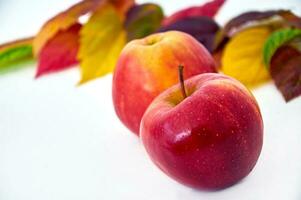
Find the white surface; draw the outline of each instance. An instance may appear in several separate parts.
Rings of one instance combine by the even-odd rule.
[[[14,73],[0,76],[0,200],[83,200],[120,200],[124,199],[135,200],[175,200],[179,199],[192,200],[200,199],[213,200],[217,199],[230,200],[301,200],[301,97],[286,104],[272,83],[257,89],[254,93],[259,103],[263,115],[265,128],[264,137],[264,144],[261,156],[255,168],[249,176],[234,186],[224,190],[216,192],[197,191],[178,184],[166,176],[154,166],[148,158],[139,139],[132,134],[119,122],[114,112],[111,97],[111,76],[96,80],[81,87],[75,87],[75,83],[79,80],[79,72],[75,69],[44,77],[38,80],[34,80],[34,66]],[[34,34],[43,22],[54,14],[75,2],[74,0],[54,0],[50,1],[30,0],[12,0],[8,1],[0,0],[0,42]],[[267,0],[263,1],[252,1],[230,0],[221,11],[217,18],[220,22],[224,22],[241,11],[250,8],[256,9],[273,8],[291,8],[300,13],[300,1]],[[165,9],[170,13],[180,7],[201,2],[196,0],[175,0],[161,2]]]

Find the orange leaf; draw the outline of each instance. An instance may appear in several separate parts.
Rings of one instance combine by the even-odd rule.
[[[109,2],[113,4],[116,9],[120,12],[124,14],[135,4],[135,0],[110,0]]]
[[[61,30],[65,30],[69,28],[71,26],[78,22],[78,18],[81,16],[98,8],[105,0],[84,0],[80,2],[71,7],[65,11],[60,13],[45,23],[39,32],[36,36],[33,42],[33,47],[34,55],[37,56],[42,48],[47,42],[50,39],[58,32]]]

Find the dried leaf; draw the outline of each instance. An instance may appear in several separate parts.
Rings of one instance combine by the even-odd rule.
[[[96,9],[102,4],[103,4],[105,0],[84,0],[74,5],[65,11],[60,13],[45,23],[36,36],[33,42],[33,45],[34,55],[37,56],[42,48],[47,42],[50,39],[58,32],[61,30],[65,30],[69,28],[71,26],[78,22],[78,18],[83,15],[88,13]]]
[[[215,34],[219,30],[219,26],[218,25],[213,19],[206,17],[187,17],[189,18],[180,19],[168,25],[163,25],[159,30],[159,32],[162,32],[171,30],[175,30],[185,32],[191,35],[201,43],[211,52],[213,51]]]
[[[28,38],[11,42],[1,45],[0,46],[0,68],[3,69],[3,68],[15,63],[26,60],[30,59],[33,57],[32,52],[32,45],[33,37],[29,37],[31,38]]]
[[[83,83],[96,78],[104,75],[113,71],[119,55],[122,49],[126,42],[126,33],[123,28],[123,19],[114,6],[110,4],[106,4],[95,11],[88,21],[83,27],[80,32],[80,47],[78,55],[78,59],[80,60],[80,65],[82,76],[80,83]]]
[[[44,45],[39,55],[39,62],[36,77],[40,77],[40,76],[48,73],[60,71],[68,68],[78,63],[76,58],[79,46],[79,33],[81,26],[80,24],[74,24],[66,30],[62,30],[60,31]]]
[[[285,45],[277,49],[271,60],[270,69],[270,73],[277,87],[280,91],[287,102],[301,95],[301,52],[296,49],[287,45]]]
[[[224,4],[225,0],[213,0],[203,5],[199,6],[190,7],[179,11],[168,17],[163,21],[163,25],[165,25],[165,26],[173,23],[179,20],[187,17],[191,17],[206,16],[211,18],[214,17],[221,7]]]
[[[222,71],[226,74],[231,76],[237,79],[247,86],[249,87],[253,87],[269,79],[269,74],[267,70],[264,65],[263,60],[262,52],[264,43],[271,33],[273,31],[267,27],[256,27],[247,29],[241,32],[236,35],[227,43],[223,53],[222,60]]]
[[[269,66],[270,61],[272,57],[278,48],[287,43],[293,39],[297,37],[301,37],[301,30],[299,29],[283,29],[273,33],[266,41],[263,50],[264,62],[266,66]]]
[[[135,39],[141,38],[153,33],[159,28],[164,17],[162,8],[158,5],[156,4],[148,3],[146,4],[136,5],[131,8],[127,14],[127,16],[125,22],[125,28],[127,32],[127,40],[129,41]]]

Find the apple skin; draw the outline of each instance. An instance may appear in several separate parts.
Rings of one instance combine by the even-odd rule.
[[[263,123],[259,107],[255,99],[249,91],[238,81],[224,75],[212,73],[208,73],[193,77],[185,81],[185,85],[188,97],[183,100],[179,84],[168,89],[159,95],[150,105],[142,118],[140,134],[145,148],[153,162],[164,172],[171,177],[181,183],[194,188],[209,190],[216,190],[225,188],[234,184],[250,173],[257,161],[261,151],[263,140]]]
[[[216,72],[215,63],[213,58],[203,45],[191,36],[185,33],[176,31],[171,31],[167,32],[154,34],[142,39],[134,40],[126,45],[122,51],[119,58],[114,72],[112,92],[114,107],[117,115],[124,125],[139,136],[139,128],[142,116],[149,105],[156,96],[169,87],[177,83],[178,79],[177,69],[180,64],[185,65],[184,73],[186,78],[202,73],[211,72]]]

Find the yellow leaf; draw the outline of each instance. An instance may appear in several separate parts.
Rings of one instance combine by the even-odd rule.
[[[101,7],[93,13],[89,20],[83,27],[80,32],[80,47],[78,55],[78,59],[80,60],[80,66],[82,78],[81,79],[80,84],[104,75],[108,73],[112,72],[115,66],[119,55],[122,49],[126,42],[126,33],[122,26],[123,18],[112,4],[108,3]]]
[[[224,73],[237,79],[248,87],[253,87],[258,85],[270,79],[269,73],[264,64],[263,59],[263,55],[262,51],[264,44],[266,40],[273,31],[267,26],[262,26],[260,27],[250,28],[240,32],[232,38],[230,40],[226,46],[223,53],[222,60],[222,70]]]

